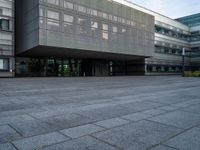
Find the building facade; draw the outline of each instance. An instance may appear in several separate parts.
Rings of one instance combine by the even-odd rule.
[[[153,56],[154,46],[154,18],[153,16],[113,1],[101,0],[85,0],[81,1],[77,0],[22,0],[16,2],[17,22],[17,41],[17,47],[16,51],[19,56],[32,57],[35,64],[29,65],[28,70],[24,70],[24,72],[44,76],[52,75],[67,76],[75,75],[76,76],[98,76],[119,75],[144,74],[145,70],[144,66],[145,58]],[[35,66],[42,66],[36,70]],[[21,69],[19,66],[19,73]]]
[[[14,44],[13,25],[6,32],[12,34],[12,51],[12,55],[0,55],[0,72],[13,74],[15,69],[15,76],[105,76],[128,75],[168,75],[181,74],[182,68],[182,48],[186,49],[187,52],[185,64],[187,70],[199,70],[199,34],[200,24],[199,14],[181,18],[175,20],[124,0],[30,0],[18,0],[14,2],[16,10],[12,12],[12,16],[16,12],[15,18],[16,22],[15,26],[16,30],[15,35],[15,56],[16,64],[14,70],[14,53],[13,42]],[[13,2],[9,0],[0,0],[0,7],[4,8],[3,2],[12,4],[11,10],[14,10]],[[10,23],[12,25],[14,18],[10,15]],[[3,65],[5,69],[1,69]]]
[[[14,75],[15,66],[14,49],[14,1],[12,0],[0,0],[0,77],[13,77]]]
[[[191,38],[190,39],[191,55],[190,53],[191,59],[191,69],[192,71],[199,70],[200,70],[200,13],[193,15],[184,17],[177,19],[179,21],[185,24],[190,27]]]

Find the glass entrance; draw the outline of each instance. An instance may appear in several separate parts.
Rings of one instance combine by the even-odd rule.
[[[17,76],[24,76],[43,77],[66,77],[77,76],[77,77],[82,75],[81,69],[82,61],[80,60],[73,59],[55,58],[17,58],[16,68],[16,72]]]

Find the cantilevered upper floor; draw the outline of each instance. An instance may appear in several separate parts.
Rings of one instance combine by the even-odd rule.
[[[17,24],[16,22],[17,34],[17,54],[21,56],[48,56],[92,58],[106,58],[111,59],[115,58],[120,59],[131,59],[139,57],[149,57],[153,55],[154,49],[154,17],[150,14],[140,11],[116,1],[104,0],[29,0],[18,0],[16,3],[16,16]]]

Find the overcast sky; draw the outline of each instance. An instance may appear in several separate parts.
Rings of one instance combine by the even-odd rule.
[[[173,18],[178,18],[183,16],[192,15],[190,14],[200,13],[200,0],[129,0],[136,4],[140,5],[147,8],[160,13],[166,16]]]

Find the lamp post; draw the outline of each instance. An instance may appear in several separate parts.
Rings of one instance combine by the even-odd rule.
[[[182,77],[185,77],[185,48],[183,48],[182,51]]]

